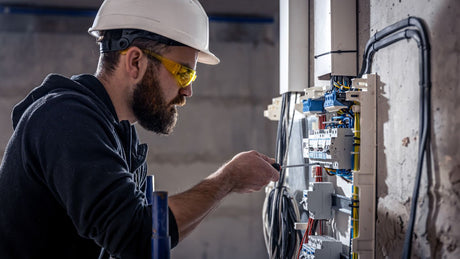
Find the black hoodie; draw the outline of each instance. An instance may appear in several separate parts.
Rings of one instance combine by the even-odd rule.
[[[115,110],[103,85],[94,76],[88,75],[75,76],[70,79],[52,73],[23,100],[14,108],[12,117],[14,132],[7,146],[0,169],[0,258],[98,258],[102,246],[116,258],[149,258],[150,250],[150,238],[152,234],[151,209],[145,198],[146,163],[147,145],[139,144],[135,128],[126,121],[119,122]],[[176,223],[170,211],[170,231],[172,235],[172,247],[177,243],[178,236]]]

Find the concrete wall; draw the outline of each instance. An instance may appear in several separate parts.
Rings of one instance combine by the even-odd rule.
[[[455,0],[398,0],[384,1],[370,0],[370,33],[373,34],[387,26],[410,16],[421,17],[427,24],[432,49],[432,59],[431,151],[428,157],[429,171],[424,170],[417,214],[413,251],[413,256],[419,258],[459,258],[460,254],[459,246],[460,228],[456,221],[460,211],[458,202],[459,198],[459,183],[460,175],[458,157],[460,138],[456,131],[460,121],[456,115],[460,112],[457,102],[460,92],[456,84],[458,80],[460,48],[459,42],[460,28],[460,2]],[[418,50],[414,41],[402,41],[378,52],[374,59],[373,71],[379,74],[382,83],[379,92],[379,124],[378,179],[377,258],[398,258],[401,253],[411,200],[417,160],[418,144],[419,95]],[[408,146],[403,144],[404,138],[409,140]]]
[[[238,152],[255,149],[273,156],[276,131],[276,123],[263,118],[263,111],[278,92],[278,27],[275,21],[244,23],[230,19],[220,22],[210,22],[210,48],[222,60],[219,66],[198,65],[198,78],[194,85],[194,96],[188,100],[187,106],[180,109],[178,125],[172,136],[164,137],[139,129],[141,140],[149,144],[148,164],[150,173],[155,175],[157,190],[167,190],[172,194],[186,190],[214,171]],[[67,76],[83,73],[94,73],[98,56],[98,47],[86,31],[93,21],[90,17],[45,16],[0,14],[0,79],[0,159],[12,131],[10,116],[13,105],[19,101],[49,73],[59,73]],[[224,200],[219,208],[205,220],[201,226],[172,252],[172,258],[263,258],[266,254],[263,239],[261,214],[264,192],[245,195],[232,195]]]

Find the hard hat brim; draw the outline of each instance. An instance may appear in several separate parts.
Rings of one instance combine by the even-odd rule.
[[[217,57],[212,53],[208,51],[201,51],[198,53],[198,57],[197,62],[210,65],[216,65],[220,63],[220,59]]]

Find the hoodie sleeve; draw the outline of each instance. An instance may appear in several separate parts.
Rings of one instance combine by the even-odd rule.
[[[26,112],[23,116],[28,117],[25,121],[23,147],[29,171],[42,179],[56,199],[66,211],[81,236],[93,239],[98,244],[103,247],[113,256],[120,258],[147,258],[150,253],[151,221],[151,211],[146,202],[144,194],[136,189],[131,173],[129,173],[115,129],[89,98],[75,94],[50,94],[36,102]]]

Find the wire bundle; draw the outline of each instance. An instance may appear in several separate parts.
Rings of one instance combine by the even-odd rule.
[[[264,236],[267,250],[270,259],[287,259],[294,258],[298,249],[301,237],[300,231],[294,229],[294,223],[299,220],[300,214],[296,201],[289,193],[285,183],[286,168],[283,168],[287,159],[287,153],[289,141],[292,129],[294,114],[294,108],[291,109],[291,100],[292,94],[290,92],[283,94],[282,98],[280,119],[277,132],[276,162],[281,165],[280,178],[278,182],[273,185],[271,189],[267,190],[267,195],[264,204],[263,210]],[[295,98],[294,103],[296,102],[297,94],[293,94]]]
[[[328,175],[333,176],[338,176],[345,180],[346,182],[351,183],[353,179],[353,176],[351,170],[332,169],[326,168],[325,169]]]
[[[331,79],[331,83],[332,89],[341,92],[347,91],[351,89],[351,85],[352,85],[350,77],[344,76],[332,76]]]

